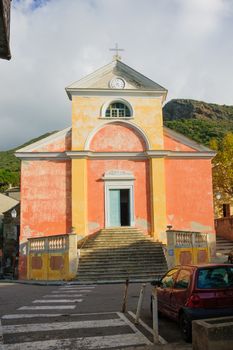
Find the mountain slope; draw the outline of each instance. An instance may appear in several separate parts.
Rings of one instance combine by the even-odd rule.
[[[208,146],[211,139],[221,140],[227,132],[233,132],[233,106],[219,105],[199,101],[184,99],[175,99],[168,102],[163,108],[164,124],[168,127],[189,137],[198,142]]]

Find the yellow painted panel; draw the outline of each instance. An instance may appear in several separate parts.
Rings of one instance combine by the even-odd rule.
[[[165,185],[164,162],[164,158],[151,158],[150,161],[150,171],[151,193],[151,224],[152,236],[156,239],[162,240],[166,244],[166,234],[165,236],[167,222],[166,221],[166,208]]]
[[[87,234],[87,163],[86,159],[72,159],[72,225],[74,232],[79,235],[83,236]]]
[[[101,116],[101,111],[104,105],[116,100],[116,98],[111,98],[108,96],[94,96],[96,97],[87,96],[81,97],[73,96],[72,105],[72,150],[83,150],[87,139],[90,133],[97,127],[103,124],[104,120],[100,118]],[[131,105],[134,112],[133,119],[128,120],[141,129],[142,129],[147,136],[150,144],[150,149],[156,150],[163,149],[163,138],[162,103],[161,98],[143,97],[126,97],[125,100]]]

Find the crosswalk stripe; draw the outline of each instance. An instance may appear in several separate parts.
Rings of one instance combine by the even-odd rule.
[[[54,317],[67,316],[67,314],[12,314],[10,315],[4,315],[3,314],[2,319],[11,320],[16,319],[31,318],[50,317]],[[78,314],[74,313],[69,315],[70,317],[83,316],[90,316],[95,315],[93,316],[100,315],[105,315],[116,314],[113,312],[102,312],[98,313],[80,313]]]
[[[0,350],[1,350],[5,349],[3,347],[3,330],[1,320],[0,318]]]
[[[58,298],[63,297],[70,298],[77,297],[81,297],[84,295],[82,294],[54,294],[52,295],[45,295],[42,297],[47,298]]]
[[[60,288],[87,288],[92,289],[96,287],[95,285],[66,285],[64,286],[65,285],[58,287]]]
[[[95,320],[83,321],[61,322],[45,323],[31,324],[9,325],[3,326],[3,332],[6,334],[12,333],[16,334],[19,333],[36,332],[43,331],[66,330],[70,329],[97,328],[110,327],[125,326],[125,322],[121,319],[109,319],[105,320]]]
[[[70,294],[78,292],[78,293],[82,292],[81,293],[83,292],[88,293],[93,291],[91,290],[85,290],[81,289],[83,290],[65,290],[59,291],[61,290],[55,291],[53,291],[52,294],[55,294],[62,293],[60,294],[65,293],[69,293],[67,294],[71,293]]]
[[[39,350],[62,349],[75,348],[80,349],[84,348],[87,350],[92,350],[108,348],[117,348],[121,347],[138,345],[151,344],[141,333],[138,332],[134,334],[123,334],[108,336],[101,336],[80,338],[76,338],[56,340],[57,339],[51,340],[29,342],[14,344],[4,344],[5,350]]]
[[[64,315],[62,314],[12,314],[10,315],[6,315],[2,316],[2,319],[5,320],[24,319],[22,318],[32,318],[49,317],[60,317]]]
[[[73,309],[77,306],[75,305],[55,305],[51,306],[45,305],[47,306],[24,306],[17,309],[18,310],[44,310],[49,309],[47,310],[52,309],[50,310],[59,309]]]
[[[81,288],[79,289],[86,288],[93,289],[97,286],[93,284],[91,286],[83,284],[82,285],[70,284],[62,287],[59,288],[78,288],[76,289]]]
[[[94,290],[94,287],[81,287],[83,288],[79,287],[60,287],[59,290]]]
[[[33,303],[70,303],[81,302],[84,300],[82,299],[57,299],[55,300],[34,300]]]

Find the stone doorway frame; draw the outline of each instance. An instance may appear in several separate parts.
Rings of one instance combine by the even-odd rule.
[[[103,181],[104,179],[105,203],[105,228],[114,227],[110,225],[110,203],[109,196],[110,190],[115,189],[121,190],[122,189],[128,189],[129,191],[129,199],[130,203],[129,208],[130,208],[129,213],[129,220],[130,224],[129,227],[131,227],[135,226],[134,200],[134,183],[135,179],[133,173],[129,171],[121,170],[111,170],[106,172],[102,178]]]

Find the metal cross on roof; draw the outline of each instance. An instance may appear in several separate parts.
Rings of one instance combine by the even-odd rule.
[[[115,55],[113,56],[113,60],[121,60],[121,56],[119,55],[119,51],[124,51],[124,49],[122,49],[118,48],[118,43],[116,43],[115,46],[115,48],[111,48],[108,50],[113,51],[115,51]]]

